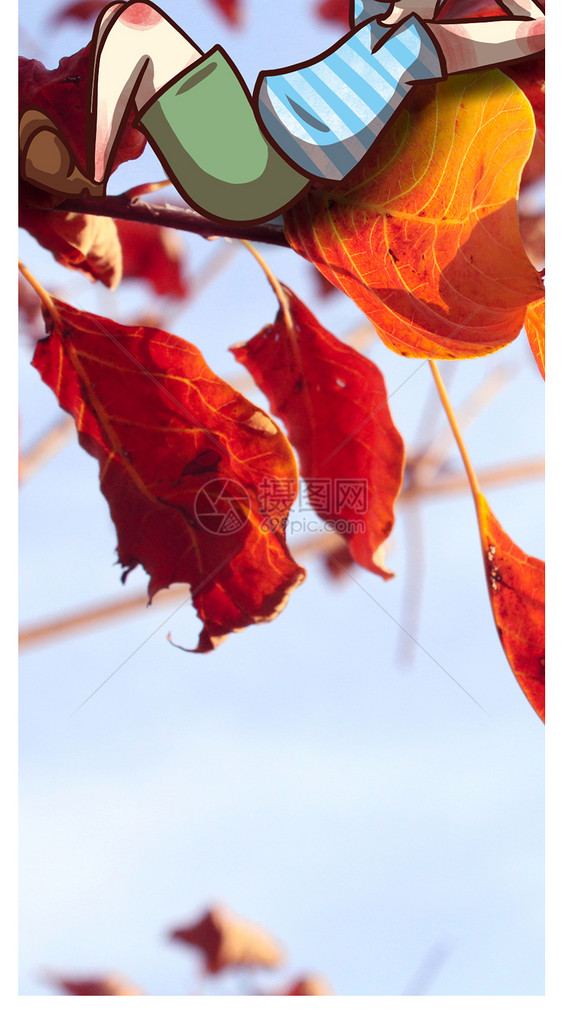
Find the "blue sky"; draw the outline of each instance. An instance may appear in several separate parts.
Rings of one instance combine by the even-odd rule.
[[[472,503],[466,495],[421,506],[423,574],[408,553],[408,510],[400,511],[388,560],[397,577],[387,584],[360,570],[341,588],[328,583],[318,562],[307,558],[308,578],[275,623],[232,636],[213,656],[194,657],[176,650],[164,639],[168,630],[183,644],[195,644],[199,624],[189,604],[172,617],[156,606],[130,620],[24,654],[20,668],[20,992],[45,996],[42,968],[72,974],[118,970],[153,994],[175,996],[192,989],[197,965],[188,953],[165,941],[165,931],[219,901],[269,929],[289,952],[286,972],[256,978],[265,987],[304,972],[320,972],[345,996],[399,996],[434,948],[445,956],[428,990],[434,995],[538,995],[544,991],[543,884],[543,727],[517,687],[499,643],[489,610]],[[114,532],[97,481],[97,464],[72,443],[22,489],[20,513],[20,606],[23,623],[120,595]],[[513,369],[513,379],[466,431],[476,469],[543,453],[543,385],[524,337],[492,358],[442,367],[456,405],[497,365]],[[204,5],[167,2],[164,8],[205,48],[222,43],[251,84],[260,69],[297,61],[335,41],[338,31],[304,16],[313,3],[249,4],[246,30],[235,34]],[[175,320],[173,330],[201,348],[211,366],[224,377],[241,373],[227,347],[254,334],[276,314],[275,299],[252,259],[241,249],[222,276]],[[49,254],[22,233],[20,257],[45,285],[73,303],[121,319],[149,300],[131,283],[112,296],[59,268]],[[395,356],[376,341],[369,351],[387,378],[394,421],[408,442],[414,440],[431,385],[427,366]],[[542,483],[534,482],[489,492],[490,505],[511,537],[530,555],[544,556]],[[272,269],[306,301],[330,330],[342,337],[363,318],[343,295],[319,302],[308,266],[287,250],[264,250]],[[24,448],[59,415],[54,397],[29,366],[30,349],[20,350],[20,435]],[[43,31],[51,6],[21,2],[20,20],[41,50],[20,49],[51,66],[86,43],[88,30]],[[417,581],[424,581],[417,649],[409,666],[400,661],[398,651],[404,594]],[[112,193],[162,173],[148,152],[113,176]],[[201,267],[216,248],[195,236],[184,239],[192,268]],[[143,589],[146,579],[140,572],[131,575],[126,588]],[[81,702],[116,669],[115,675],[76,713]],[[232,988],[231,979],[209,990]]]

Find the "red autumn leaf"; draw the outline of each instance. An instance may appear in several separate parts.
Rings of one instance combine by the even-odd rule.
[[[273,619],[285,605],[289,594],[303,579],[304,571],[291,559],[282,533],[283,516],[276,527],[260,510],[261,482],[265,479],[296,483],[296,467],[291,448],[274,421],[212,372],[194,346],[164,331],[140,326],[132,329],[91,313],[85,314],[56,299],[57,323],[45,312],[50,337],[38,343],[33,363],[46,383],[53,389],[62,407],[74,416],[81,445],[100,462],[100,487],[109,504],[118,537],[118,560],[124,569],[123,580],[139,563],[149,575],[149,599],[172,583],[189,583],[195,608],[204,625],[196,651],[211,651],[232,631]]]
[[[532,111],[519,90],[497,70],[481,74],[456,76],[436,86],[420,87],[371,153],[343,183],[328,189],[312,189],[285,217],[285,231],[292,248],[310,260],[366,313],[386,345],[403,355],[438,358],[467,358],[488,354],[510,343],[521,332],[527,304],[543,293],[540,278],[526,257],[519,233],[516,203],[521,172],[533,146],[534,126]]]
[[[208,911],[198,922],[173,930],[170,934],[171,939],[193,946],[202,952],[207,973],[216,974],[228,967],[278,967],[284,960],[284,954],[277,942],[263,929],[241,919],[222,908],[215,907]]]
[[[379,549],[391,531],[394,519],[394,503],[401,486],[404,462],[403,442],[391,419],[383,375],[375,364],[325,330],[308,309],[287,287],[283,285],[293,326],[288,327],[283,310],[279,310],[274,324],[267,326],[246,344],[234,346],[232,350],[237,360],[248,368],[256,383],[268,398],[272,412],[283,420],[291,442],[298,450],[302,476],[306,479],[310,501],[319,515],[347,540],[352,557],[363,566],[387,579],[393,575],[383,567]]]
[[[321,555],[321,561],[328,576],[334,583],[341,583],[349,576],[349,572],[354,563],[347,543],[343,541],[339,545],[325,552]]]
[[[122,256],[120,243],[115,222],[111,218],[68,212],[46,211],[20,206],[19,223],[44,247],[51,251],[58,262],[69,268],[81,271],[94,281],[99,280],[110,289],[115,289],[121,280],[122,272]]]
[[[326,298],[333,294],[337,291],[336,287],[319,271],[311,264],[311,269],[313,272],[313,279],[319,298]]]
[[[505,10],[500,7],[492,0],[447,0],[434,20],[444,21],[470,19],[477,17],[500,16],[507,16]],[[319,0],[314,8],[314,12],[319,18],[330,21],[335,21],[347,28],[350,27],[349,13],[350,9],[350,0]]]
[[[327,981],[319,976],[307,976],[295,981],[279,994],[289,996],[310,996],[333,995],[333,991]]]
[[[79,2],[71,3],[60,10],[56,11],[51,18],[51,23],[57,26],[68,21],[86,22],[94,20],[97,16],[108,4],[107,0],[79,0]]]
[[[497,630],[508,661],[521,688],[537,713],[545,721],[545,674],[544,563],[539,559],[527,556],[509,538],[491,511],[483,495],[479,493],[477,503],[478,518],[489,594]]]
[[[350,26],[349,15],[350,4],[349,0],[320,0],[314,9],[314,13],[320,18],[329,21],[335,21],[344,26],[348,31]]]
[[[184,298],[188,295],[188,287],[185,277],[185,248],[174,231],[160,226],[132,221],[117,220],[116,224],[123,255],[123,277],[147,280],[157,295]]]
[[[458,21],[471,20],[484,17],[508,17],[506,11],[492,0],[445,0],[445,2],[437,14],[436,21]]]
[[[544,297],[529,305],[525,320],[525,326],[530,346],[542,376],[545,378],[545,299]]]
[[[543,142],[545,138],[545,56],[543,51],[528,59],[507,65],[505,70],[526,96],[534,111],[537,130]]]
[[[233,26],[240,26],[242,22],[244,13],[243,0],[210,0],[220,12],[225,19]]]
[[[18,275],[18,311],[26,327],[28,327],[36,323],[39,317],[41,306],[40,300],[35,291],[28,282]]]
[[[543,270],[545,265],[545,215],[542,213],[538,214],[520,214],[520,218],[519,222],[521,235],[528,258],[537,270]],[[527,324],[527,315],[525,321],[525,327]]]
[[[521,180],[521,191],[524,193],[525,188],[531,186],[544,178],[545,172],[545,148],[544,141],[537,135],[534,142],[532,151],[524,168]]]
[[[88,107],[87,85],[90,44],[70,57],[63,58],[56,69],[48,70],[38,61],[19,57],[19,107],[20,113],[27,108],[39,108],[60,125],[81,168],[86,170],[86,111]],[[146,143],[145,137],[131,125],[134,114],[132,110],[129,119],[118,147],[112,167],[112,172],[122,163],[140,156]],[[23,181],[20,188],[20,198],[24,203],[41,207],[51,207],[61,200]]]
[[[142,991],[120,976],[116,975],[109,975],[104,977],[71,979],[59,977],[52,977],[50,981],[60,991],[67,994],[77,996],[136,996],[145,995]]]

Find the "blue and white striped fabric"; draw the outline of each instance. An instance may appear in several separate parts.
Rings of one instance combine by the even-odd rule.
[[[368,20],[380,17],[389,13],[393,5],[385,0],[382,3],[381,0],[354,0],[354,5],[353,22],[350,27],[359,27]]]
[[[264,76],[258,94],[258,108],[266,131],[296,167],[313,177],[340,180],[352,170],[367,152],[380,132],[393,116],[415,82],[442,79],[443,73],[438,52],[430,34],[415,16],[411,16],[397,26],[384,28],[375,21],[367,23],[348,36],[333,51],[298,69]]]

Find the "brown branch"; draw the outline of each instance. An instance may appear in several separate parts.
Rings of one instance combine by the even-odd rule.
[[[19,466],[19,480],[20,486],[26,482],[45,464],[67,445],[76,432],[74,421],[70,416],[64,416],[48,429],[45,433],[41,435],[31,447],[20,455]]]
[[[204,217],[188,207],[182,207],[170,204],[147,203],[137,199],[132,200],[126,195],[107,196],[99,201],[84,198],[68,199],[51,211],[55,212],[71,212],[115,218],[163,226],[197,234],[207,239],[226,237],[288,247],[282,225],[269,222],[256,225],[237,225],[225,223],[220,224]]]
[[[544,458],[536,458],[501,466],[494,466],[477,470],[480,486],[494,487],[509,484],[513,482],[530,481],[544,477]],[[408,502],[420,496],[427,497],[461,493],[467,492],[470,488],[468,480],[464,472],[456,471],[442,475],[430,483],[418,483],[414,480],[404,488],[400,496],[400,503]]]
[[[117,597],[99,606],[89,606],[63,616],[24,626],[20,632],[20,650],[33,649],[50,640],[87,631],[101,622],[116,620],[139,611],[147,606],[146,592]],[[531,459],[500,467],[494,467],[481,470],[479,474],[481,486],[503,485],[518,481],[528,481],[542,477],[544,470],[544,459]],[[411,501],[418,497],[435,495],[465,493],[469,488],[465,473],[459,471],[438,479],[427,485],[409,485],[400,496],[400,503]],[[297,559],[309,554],[334,550],[342,542],[339,535],[327,532],[301,541],[291,549]],[[167,606],[189,597],[189,587],[185,585],[159,592],[153,602],[152,608]]]

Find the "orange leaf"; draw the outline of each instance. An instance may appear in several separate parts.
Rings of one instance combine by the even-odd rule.
[[[369,318],[386,344],[401,355],[438,358],[465,358],[485,355],[510,343],[521,332],[527,304],[543,293],[539,277],[527,259],[518,230],[516,201],[521,173],[531,151],[535,128],[531,109],[521,92],[497,70],[478,74],[454,76],[436,86],[420,86],[370,154],[344,182],[328,189],[312,189],[285,217],[285,232],[293,248],[316,264],[325,276],[350,296]]]
[[[284,954],[277,942],[264,930],[231,914],[224,909],[215,907],[210,910],[196,923],[171,931],[170,935],[171,939],[193,946],[202,952],[204,958],[206,971],[212,974],[218,973],[227,967],[278,967],[284,960]]]
[[[122,250],[115,222],[110,218],[70,212],[46,211],[20,206],[19,223],[44,247],[50,251],[58,262],[69,268],[81,271],[94,281],[99,280],[110,289],[115,289],[122,278]]]
[[[541,560],[525,555],[509,538],[491,511],[482,494],[478,494],[476,502],[489,594],[497,630],[509,663],[521,688],[537,713],[545,721],[545,675],[544,564]]]
[[[519,222],[521,235],[527,255],[532,264],[540,271],[544,270],[545,260],[545,216],[543,213],[526,215],[521,213]],[[525,322],[525,327],[527,327],[528,312],[527,311]],[[535,302],[540,303],[541,299]]]
[[[525,326],[530,346],[540,371],[544,380],[545,376],[545,298],[543,297],[528,306],[525,321]]]
[[[288,327],[283,310],[279,310],[274,324],[266,327],[247,343],[232,348],[235,358],[248,368],[256,383],[268,398],[272,412],[283,420],[291,442],[298,451],[302,475],[307,481],[310,502],[320,516],[348,541],[351,554],[358,563],[385,578],[393,576],[381,564],[379,548],[389,535],[394,521],[394,503],[401,486],[404,461],[403,441],[392,422],[383,375],[375,364],[328,332],[289,288],[283,286],[293,326]]]
[[[290,985],[279,995],[296,996],[310,996],[333,995],[333,991],[325,979],[318,976],[308,976],[295,981]]]
[[[273,619],[285,605],[290,592],[303,580],[304,572],[292,559],[285,544],[282,522],[276,527],[259,512],[262,479],[296,482],[296,466],[289,443],[270,418],[212,372],[197,349],[180,338],[160,330],[139,326],[130,328],[54,300],[57,322],[45,311],[50,337],[38,343],[33,363],[65,409],[75,417],[81,445],[100,462],[100,482],[118,532],[118,559],[126,575],[140,563],[150,576],[149,598],[172,583],[190,583],[192,600],[204,625],[196,651],[209,651],[234,630]]]

